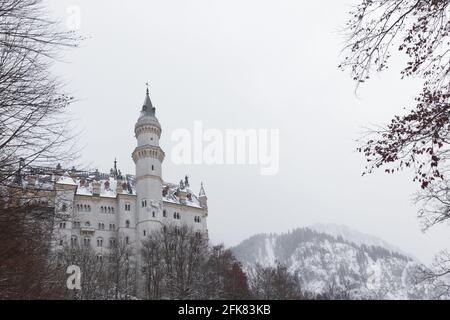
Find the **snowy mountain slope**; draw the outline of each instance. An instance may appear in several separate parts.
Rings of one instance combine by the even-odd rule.
[[[309,228],[297,229],[285,234],[262,234],[254,236],[244,241],[233,249],[235,255],[247,270],[257,263],[264,265],[273,265],[277,262],[285,264],[292,271],[298,271],[301,277],[304,290],[316,293],[324,293],[335,287],[350,293],[354,299],[417,299],[428,298],[428,288],[424,285],[413,285],[413,276],[416,269],[419,265],[414,259],[397,251],[392,246],[377,238],[359,233],[348,228],[334,228],[335,236],[331,235],[333,228],[329,228],[325,234]]]
[[[405,252],[399,248],[377,237],[354,230],[344,225],[328,224],[315,224],[307,227],[310,229],[316,231],[320,233],[324,233],[332,236],[336,238],[341,237],[345,240],[360,245],[377,246],[382,247],[393,252],[397,252],[409,257],[417,261],[417,259],[412,255]]]

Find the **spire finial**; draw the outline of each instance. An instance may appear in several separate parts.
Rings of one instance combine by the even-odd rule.
[[[146,90],[146,94],[149,95],[149,82],[146,82],[146,88],[147,86]]]

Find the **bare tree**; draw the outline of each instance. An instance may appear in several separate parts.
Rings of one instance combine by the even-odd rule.
[[[71,33],[59,31],[59,24],[47,17],[44,7],[41,0],[0,0],[0,7],[0,165],[1,171],[0,184],[5,182],[23,166],[30,164],[52,164],[71,155],[69,142],[71,137],[68,127],[67,115],[66,110],[72,98],[63,92],[63,85],[51,72],[51,67],[61,49],[76,46],[77,38]]]
[[[56,271],[52,274],[53,280],[59,287],[59,291],[62,299],[99,300],[124,300],[135,299],[136,295],[136,259],[130,246],[123,241],[110,248],[103,248],[100,250],[96,250],[89,246],[72,243],[61,248],[56,249],[53,253],[51,261],[52,269]],[[67,266],[75,265],[79,267],[82,273],[81,280],[81,291],[69,291],[66,287],[67,273],[66,275]]]
[[[246,300],[250,298],[250,294],[248,286],[248,279],[240,264],[229,249],[227,249],[222,245],[212,246],[209,250],[208,257],[202,273],[203,277],[202,284],[203,291],[202,295],[208,299]]]
[[[430,285],[432,290],[428,290],[428,294],[430,298],[435,299],[450,299],[450,253],[445,250],[435,256],[434,260],[430,267],[421,266],[417,268],[413,274],[413,283],[416,285],[422,284],[424,283]]]
[[[168,226],[152,232],[143,243],[143,247],[141,251],[143,266],[143,271],[146,282],[146,297],[149,299],[158,299],[162,298],[175,299],[193,299],[199,297],[202,267],[205,263],[207,257],[208,241],[203,235],[194,232],[186,226],[181,227],[173,226]]]
[[[446,0],[377,0],[373,1],[363,0],[352,12],[346,28],[347,35],[346,56],[340,67],[344,69],[350,69],[353,78],[359,85],[368,80],[373,70],[381,71],[387,68],[393,49],[406,54],[407,62],[401,73],[403,77],[423,78],[423,89],[418,95],[416,107],[404,116],[396,116],[384,129],[376,130],[359,149],[366,157],[369,163],[365,171],[371,173],[373,169],[386,166],[386,172],[392,173],[404,167],[413,167],[416,173],[415,178],[425,189],[434,179],[443,178],[444,172],[439,163],[445,162],[448,152],[449,97],[450,89],[450,58],[449,35],[450,29],[449,12],[450,2]]]
[[[144,278],[145,298],[150,299],[249,299],[249,293],[246,274],[242,271],[239,263],[229,250],[225,249],[223,245],[210,247],[204,234],[198,233],[187,227],[168,226],[151,232],[143,243],[141,252],[142,262],[142,277]]]
[[[298,272],[290,272],[286,266],[278,262],[274,267],[270,266],[266,267],[256,264],[249,272],[249,283],[252,296],[257,299],[268,300],[301,300],[306,298],[301,287],[301,280]]]
[[[417,95],[415,106],[409,107],[405,115],[396,115],[387,126],[371,130],[358,149],[366,158],[368,162],[364,174],[383,167],[387,173],[394,173],[405,168],[414,169],[414,180],[419,183],[421,189],[414,200],[422,206],[419,212],[419,217],[422,221],[424,230],[449,219],[449,191],[450,119],[450,0],[361,0],[359,5],[353,9],[346,28],[347,43],[344,50],[346,55],[340,67],[344,69],[349,69],[358,86],[367,81],[373,71],[383,71],[388,67],[390,58],[394,51],[402,52],[406,58],[406,63],[401,72],[402,77],[415,77],[423,80],[422,90]]]
[[[136,297],[136,259],[135,254],[129,244],[121,237],[118,243],[113,246],[106,255],[108,259],[108,281],[107,285],[111,286],[113,290],[115,300],[127,300]]]
[[[42,0],[0,0],[0,226],[1,230],[0,261],[0,289],[2,298],[35,298],[44,297],[45,272],[36,270],[46,270],[45,256],[49,251],[49,238],[54,227],[49,221],[54,218],[52,203],[48,199],[52,193],[29,184],[26,190],[22,184],[23,168],[33,164],[49,164],[56,165],[57,161],[71,158],[74,153],[71,149],[69,127],[66,110],[72,99],[63,92],[63,85],[50,71],[52,65],[61,49],[76,46],[78,39],[74,34],[60,31],[58,23],[48,18]]]

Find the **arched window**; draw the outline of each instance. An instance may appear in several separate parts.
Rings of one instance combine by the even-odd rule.
[[[71,236],[71,245],[74,246],[78,244],[78,240],[76,236]]]
[[[142,201],[142,207],[147,207],[147,200],[145,199],[143,200]]]
[[[88,212],[91,212],[91,206],[89,205],[87,206]]]
[[[144,237],[147,235],[146,230],[143,230],[143,233]]]
[[[97,247],[103,247],[103,238],[99,237],[101,238],[97,238]]]
[[[126,221],[125,225],[126,223],[126,228],[130,228],[130,221],[128,220],[126,220]]]
[[[156,216],[156,214],[154,210],[152,213],[152,217],[155,218]]]
[[[99,222],[98,224],[99,228],[99,230],[104,230],[105,228],[105,224],[103,222]]]
[[[175,211],[173,217],[174,215],[174,219],[177,219],[177,213]]]
[[[167,217],[167,213],[166,210],[163,210],[163,217],[166,218]]]
[[[90,246],[90,240],[91,242],[90,238],[84,238],[84,245],[86,246]]]
[[[154,169],[154,165],[152,165],[152,171],[154,171],[155,167]]]
[[[110,238],[109,240],[109,244],[111,248],[115,247],[116,245],[116,239],[114,238]]]
[[[105,212],[104,211],[104,207],[102,205],[100,211],[101,209],[101,213]]]
[[[131,211],[131,204],[127,203],[125,205],[125,211]]]

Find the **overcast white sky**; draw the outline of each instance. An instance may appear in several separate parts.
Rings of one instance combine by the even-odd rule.
[[[80,100],[70,108],[83,131],[79,138],[83,147],[82,161],[92,167],[108,172],[116,156],[123,172],[134,173],[134,164],[130,156],[136,144],[133,131],[144,97],[146,80],[151,83],[151,97],[163,128],[162,147],[168,155],[162,168],[165,181],[177,182],[186,174],[191,175],[191,184],[197,190],[203,180],[209,199],[209,231],[213,241],[233,245],[254,234],[262,232],[281,232],[319,222],[343,224],[360,231],[378,236],[427,262],[448,243],[448,227],[444,226],[423,234],[416,218],[417,209],[410,201],[416,185],[411,182],[412,174],[407,172],[394,176],[381,173],[360,177],[365,163],[363,157],[354,151],[364,126],[384,123],[412,102],[420,84],[411,80],[400,80],[401,59],[393,60],[390,71],[376,76],[355,95],[353,83],[348,75],[337,69],[343,40],[338,31],[343,26],[352,0],[309,1],[287,0],[201,0],[131,1],[105,0],[87,1],[49,0],[54,15],[64,22],[68,19],[67,9],[74,4],[80,9],[81,34],[89,37],[80,48],[64,57],[68,63],[57,65],[57,71],[67,81],[69,90]],[[206,128],[227,129],[239,128],[280,129],[280,172],[274,176],[262,176],[256,166],[239,166],[175,165],[170,161],[171,133],[178,128],[192,129],[194,120],[201,120]]]

